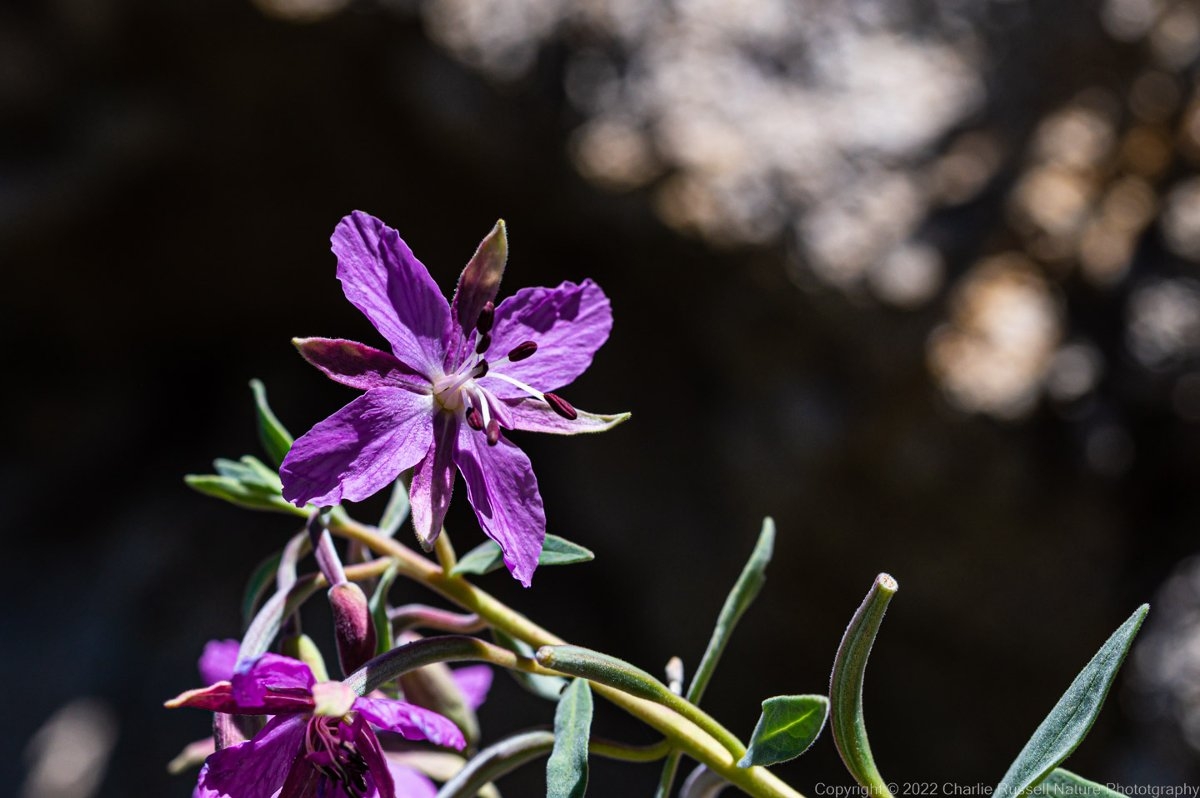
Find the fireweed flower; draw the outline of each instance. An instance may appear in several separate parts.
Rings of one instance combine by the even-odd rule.
[[[577,379],[608,336],[612,324],[610,302],[593,281],[565,282],[555,288],[525,288],[494,306],[507,255],[506,233],[502,221],[486,236],[461,275],[452,301],[448,304],[428,272],[396,232],[368,214],[356,212],[340,221],[331,239],[338,261],[337,274],[347,299],[365,315],[392,347],[392,354],[353,341],[317,338],[294,340],[302,356],[332,379],[366,392],[296,440],[280,468],[284,497],[298,506],[363,500],[390,484],[406,469],[413,468],[410,490],[413,519],[419,541],[428,550],[440,532],[458,469],[465,479],[468,498],[485,533],[501,547],[507,569],[528,587],[545,538],[545,514],[529,459],[502,431],[515,429],[562,434],[603,431],[626,419],[629,415],[603,416],[579,411],[553,391]]]
[[[358,697],[342,682],[318,682],[303,662],[279,655],[265,654],[247,670],[200,689],[186,692],[166,703],[168,707],[188,706],[229,714],[252,714],[273,716],[253,739],[212,753],[203,767],[192,798],[301,798],[306,795],[327,798],[390,798],[397,794],[395,780],[371,725],[411,740],[424,740],[462,750],[466,743],[461,733],[452,722],[434,712],[404,702],[381,698]]]

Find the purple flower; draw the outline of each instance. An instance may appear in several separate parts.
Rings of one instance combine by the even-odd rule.
[[[383,698],[358,697],[342,682],[317,682],[310,669],[301,661],[268,653],[243,672],[200,689],[189,691],[166,703],[168,707],[189,706],[227,714],[273,715],[253,739],[212,753],[202,769],[192,798],[298,798],[321,795],[330,798],[390,798],[396,794],[395,781],[372,726],[415,740],[423,740],[460,749],[466,746],[462,734],[452,722],[434,712],[407,703]]]
[[[299,506],[363,500],[393,482],[401,472],[412,467],[411,502],[417,537],[428,550],[441,530],[457,471],[463,474],[469,499],[485,533],[501,547],[506,567],[528,587],[545,538],[545,516],[537,484],[527,456],[502,433],[512,429],[567,434],[606,430],[629,415],[603,416],[579,411],[553,392],[581,375],[608,336],[612,322],[609,301],[595,282],[566,282],[555,288],[526,288],[494,306],[507,255],[506,233],[502,221],[486,236],[462,273],[452,302],[448,304],[427,271],[396,232],[368,214],[356,212],[340,221],[331,240],[344,293],[391,345],[392,354],[356,342],[318,338],[294,340],[302,356],[332,379],[366,392],[296,440],[281,467],[284,497]]]

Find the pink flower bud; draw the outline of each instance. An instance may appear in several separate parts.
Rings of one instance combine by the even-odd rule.
[[[343,674],[351,674],[375,655],[376,637],[366,595],[356,583],[344,582],[330,587],[328,595],[334,623],[336,643]]]

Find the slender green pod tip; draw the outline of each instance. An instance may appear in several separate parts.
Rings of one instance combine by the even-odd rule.
[[[535,661],[544,667],[576,677],[580,677],[611,686],[638,697],[662,703],[665,698],[673,697],[668,688],[648,673],[618,658],[577,646],[559,645],[539,647],[535,655]]]
[[[891,798],[892,792],[880,774],[872,756],[864,721],[862,693],[866,664],[888,605],[898,589],[898,582],[889,574],[881,573],[876,578],[866,597],[850,621],[838,649],[831,674],[830,691],[830,724],[837,750],[848,770],[858,783],[869,791],[873,798]]]

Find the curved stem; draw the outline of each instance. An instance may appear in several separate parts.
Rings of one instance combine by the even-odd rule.
[[[449,575],[438,566],[397,541],[378,535],[369,527],[336,515],[330,521],[330,531],[353,540],[359,540],[378,553],[394,557],[400,564],[400,572],[436,591],[469,612],[477,614],[489,624],[535,647],[566,644],[563,640],[460,577]],[[798,793],[763,767],[738,768],[736,756],[691,721],[669,708],[605,685],[593,684],[595,692],[665,735],[672,746],[705,765],[750,795],[762,798],[804,798]]]
[[[445,573],[450,573],[454,568],[457,563],[457,556],[448,534],[443,528],[435,543],[435,552],[438,562]]]

